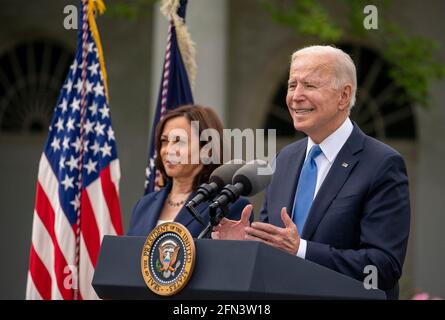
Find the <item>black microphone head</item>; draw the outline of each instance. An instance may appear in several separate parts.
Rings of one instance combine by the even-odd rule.
[[[209,184],[213,182],[217,184],[219,190],[220,189],[221,189],[226,185],[231,183],[234,175],[236,171],[243,167],[245,163],[244,161],[239,159],[235,159],[230,161],[226,163],[214,170],[210,176],[209,180]]]
[[[243,184],[243,187],[241,195],[244,196],[252,196],[261,191],[268,185],[271,179],[273,171],[269,164],[265,161],[261,160],[254,160],[249,162],[237,171],[234,176],[232,180],[232,184],[241,183]]]

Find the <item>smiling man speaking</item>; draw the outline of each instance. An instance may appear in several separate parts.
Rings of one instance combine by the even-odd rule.
[[[401,275],[406,252],[410,223],[410,208],[408,182],[405,164],[400,154],[388,146],[364,134],[357,125],[349,119],[350,110],[354,106],[357,85],[356,68],[350,56],[341,50],[330,46],[310,46],[292,54],[286,101],[295,129],[304,132],[308,137],[288,145],[277,155],[275,172],[267,190],[262,212],[262,222],[254,222],[250,227],[248,220],[252,210],[251,204],[245,208],[240,221],[224,220],[214,230],[212,237],[222,239],[239,239],[258,240],[362,281],[369,266],[374,266],[378,273],[378,288],[385,290],[389,299],[398,298],[398,281]]]

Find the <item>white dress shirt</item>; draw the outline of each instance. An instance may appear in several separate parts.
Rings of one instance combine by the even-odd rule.
[[[156,225],[156,226],[160,226],[158,225],[169,222],[173,222],[174,220],[175,219],[163,220],[159,219]]]
[[[315,159],[317,166],[317,181],[314,194],[314,200],[318,192],[339,152],[351,134],[353,129],[353,125],[350,119],[348,117],[341,126],[319,144],[322,152]],[[297,256],[304,259],[306,255],[307,241],[301,238]],[[308,140],[305,160],[313,145],[316,145],[309,136]]]

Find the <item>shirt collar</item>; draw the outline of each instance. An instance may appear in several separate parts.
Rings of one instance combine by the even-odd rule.
[[[338,129],[322,141],[319,145],[321,149],[323,154],[331,164],[334,161],[337,155],[343,146],[346,142],[353,130],[353,125],[351,121],[348,117]],[[306,153],[306,158],[312,146],[316,143],[308,136],[308,143]]]

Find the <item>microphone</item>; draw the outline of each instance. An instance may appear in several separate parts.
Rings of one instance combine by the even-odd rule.
[[[222,190],[219,196],[215,199],[211,205],[212,208],[224,207],[229,203],[235,202],[240,196],[252,196],[261,191],[269,184],[272,176],[272,169],[266,161],[260,160],[253,160],[235,172],[231,184],[226,185]]]
[[[230,184],[235,173],[245,164],[243,160],[232,160],[219,167],[213,171],[209,178],[209,183],[204,183],[199,186],[197,190],[197,195],[189,201],[188,205],[195,206],[205,201],[214,196],[216,192],[222,189],[225,185]]]
[[[234,173],[242,167],[246,163],[242,160],[235,160],[230,161],[214,170],[209,178],[209,183],[204,183],[199,186],[197,190],[197,194],[187,203],[186,207],[189,211],[194,217],[194,218],[204,226],[204,222],[200,216],[196,211],[194,207],[203,202],[211,198],[226,185],[231,183]]]
[[[219,196],[215,199],[213,201],[209,208],[210,221],[205,229],[200,234],[197,239],[200,239],[209,236],[213,227],[217,225],[228,212],[227,207],[228,204],[236,201],[241,196],[252,196],[264,189],[269,184],[273,172],[268,163],[262,160],[253,160],[245,165],[235,172],[232,180],[232,184],[227,184],[222,190]],[[219,208],[220,213],[217,212]]]

